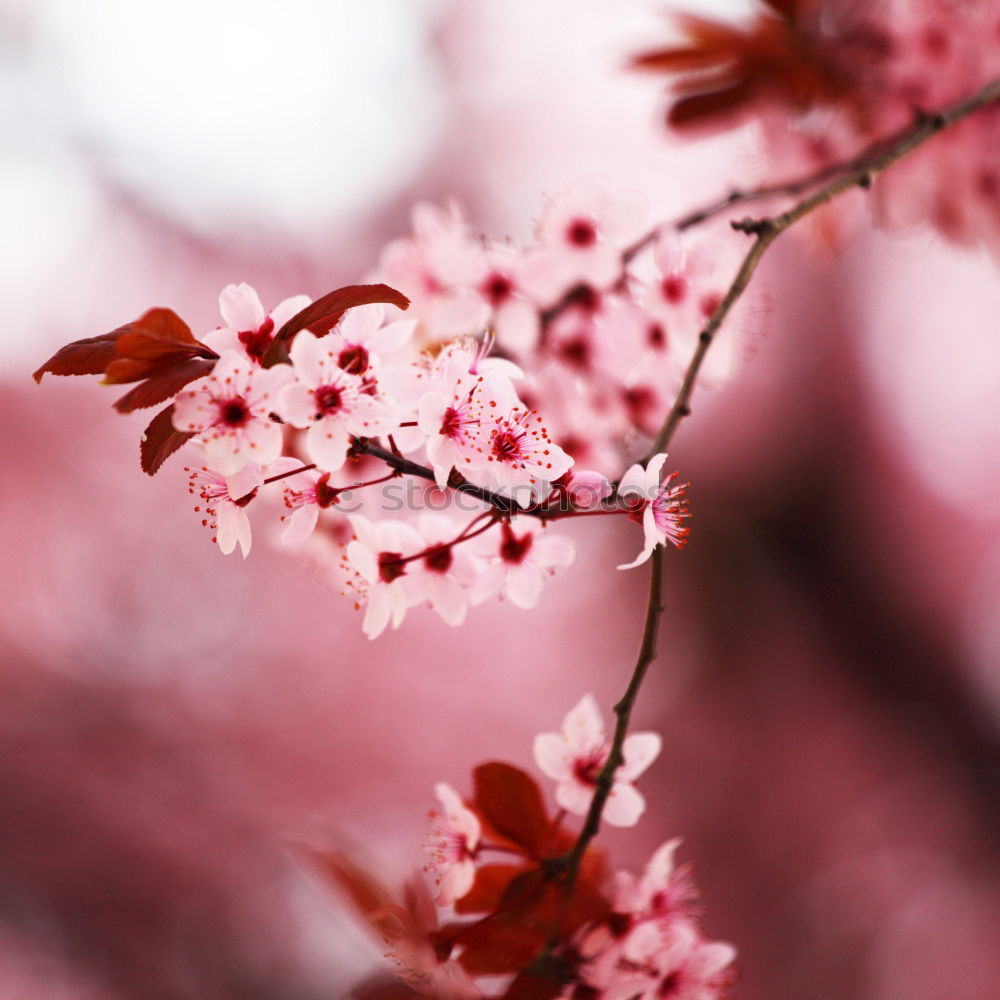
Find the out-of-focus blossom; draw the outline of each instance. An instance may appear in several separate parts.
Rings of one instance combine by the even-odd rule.
[[[457,793],[447,783],[438,783],[434,789],[442,810],[431,814],[434,825],[426,847],[431,857],[430,867],[434,874],[438,888],[438,902],[442,905],[449,905],[466,895],[472,886],[475,875],[475,863],[481,835],[481,826],[476,814],[466,807]]]

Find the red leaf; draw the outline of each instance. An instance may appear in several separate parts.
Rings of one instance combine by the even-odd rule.
[[[553,978],[542,978],[527,971],[523,971],[513,979],[500,1000],[551,1000],[559,995],[563,986]]]
[[[310,849],[308,855],[320,872],[336,885],[351,901],[362,916],[366,918],[395,904],[393,896],[385,886],[358,864],[338,850],[314,851]]]
[[[362,305],[376,303],[388,303],[405,310],[409,304],[409,299],[398,291],[385,284],[347,286],[333,291],[316,300],[287,321],[276,333],[262,360],[263,368],[288,361],[288,345],[300,331],[307,328],[322,335],[334,327],[347,309]]]
[[[184,353],[193,354],[205,351],[212,357],[216,355],[194,338],[188,326],[172,310],[164,308],[150,309],[133,323],[123,327],[117,342],[117,355],[141,359],[157,359],[167,354]]]
[[[37,384],[46,372],[61,376],[102,374],[115,355],[118,336],[128,328],[122,327],[110,333],[73,342],[61,348],[32,375]]]
[[[550,824],[547,817],[541,793],[535,781],[524,771],[502,762],[491,762],[479,766],[474,770],[475,803],[492,825],[504,836],[536,856],[542,855],[549,838]]]
[[[525,866],[492,864],[483,866],[477,869],[474,883],[469,892],[455,903],[455,912],[461,914],[487,912],[497,910],[512,880],[526,872]]]
[[[742,108],[752,95],[753,88],[745,81],[740,81],[720,89],[696,94],[682,98],[673,105],[668,115],[668,123],[674,127],[683,128],[696,124],[709,124],[713,121],[719,124],[728,124],[729,117]]]
[[[215,361],[194,358],[189,360],[171,363],[161,371],[155,372],[113,404],[120,413],[127,413],[137,409],[155,405],[172,397],[189,383],[210,373],[215,365]]]
[[[540,923],[515,923],[507,924],[488,920],[469,925],[469,930],[458,937],[463,949],[457,960],[470,975],[502,975],[520,970],[540,951],[548,937],[548,929]]]
[[[173,403],[156,415],[147,427],[141,441],[140,450],[141,468],[152,477],[159,469],[165,460],[194,435],[190,432],[182,432],[175,429],[172,422]]]

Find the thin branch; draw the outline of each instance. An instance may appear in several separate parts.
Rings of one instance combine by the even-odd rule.
[[[814,193],[782,213],[758,219],[746,219],[731,223],[732,227],[755,237],[728,291],[700,333],[698,343],[687,369],[680,389],[666,419],[643,462],[666,450],[681,421],[691,413],[690,402],[698,372],[717,331],[747,287],[765,252],[778,236],[798,221],[852,188],[868,188],[877,176],[935,135],[1000,99],[1000,79],[996,79],[971,96],[948,105],[935,113],[919,113],[913,125],[899,133],[891,140],[877,143],[859,156],[848,169]]]
[[[566,859],[567,871],[564,891],[568,897],[572,892],[580,863],[587,848],[598,832],[604,808],[613,786],[615,772],[624,762],[622,749],[636,699],[649,667],[657,655],[656,643],[660,619],[663,609],[662,590],[665,547],[662,543],[655,548],[650,558],[650,574],[648,598],[641,639],[634,669],[625,692],[614,707],[616,723],[607,759],[596,777],[595,793],[582,829]]]
[[[412,461],[390,451],[367,439],[353,438],[352,449],[355,454],[366,454],[379,459],[398,472],[435,482],[436,478],[432,469]],[[528,516],[545,517],[544,512],[538,508],[521,509],[513,500],[471,483],[453,471],[448,483],[449,487],[474,497],[488,504],[500,513],[506,515],[523,514]]]

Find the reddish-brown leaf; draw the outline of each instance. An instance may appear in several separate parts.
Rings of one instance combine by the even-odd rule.
[[[501,920],[507,922],[521,920],[530,912],[538,908],[545,898],[547,890],[553,887],[542,869],[537,868],[525,872],[512,879],[502,895],[497,908]]]
[[[562,988],[561,984],[554,979],[539,977],[528,971],[521,971],[512,981],[500,1000],[550,1000],[560,995]]]
[[[263,367],[269,367],[288,360],[288,347],[297,333],[307,328],[320,335],[325,334],[337,324],[346,310],[357,306],[375,303],[388,303],[405,310],[409,304],[409,299],[398,291],[385,284],[347,286],[328,293],[315,301],[288,320],[276,333],[262,360]]]
[[[172,310],[164,308],[152,308],[145,313],[139,319],[123,328],[117,340],[117,352],[119,356],[136,358],[153,359],[162,357],[166,354],[185,353],[191,355],[207,350],[209,357],[215,354],[195,339],[186,323]]]
[[[161,370],[155,372],[120,398],[114,405],[119,412],[124,413],[158,404],[172,397],[189,383],[210,373],[217,362],[198,358],[175,362],[170,362]]]
[[[500,975],[519,971],[540,951],[548,937],[548,929],[539,923],[503,923],[491,920],[469,925],[469,930],[458,937],[463,949],[457,960],[470,975]]]
[[[165,460],[194,435],[189,432],[182,432],[175,429],[172,422],[173,403],[156,415],[147,427],[142,437],[140,447],[140,457],[142,470],[152,476],[159,470]]]
[[[37,384],[46,372],[61,376],[102,374],[115,356],[116,344],[119,335],[128,328],[122,327],[110,333],[73,342],[61,348],[32,375]]]
[[[307,853],[318,871],[343,892],[353,904],[362,916],[366,918],[395,904],[395,899],[388,889],[376,878],[354,861],[350,859],[341,851],[331,849],[322,852],[310,850]]]
[[[498,909],[511,881],[515,878],[525,873],[527,869],[524,865],[507,865],[493,864],[483,866],[477,869],[474,883],[469,892],[455,903],[455,911],[462,914],[487,912]]]
[[[738,81],[730,86],[681,98],[674,103],[667,116],[668,123],[675,128],[684,128],[696,123],[700,125],[723,125],[728,124],[730,117],[744,106],[751,95],[751,87],[744,81]]]
[[[550,825],[538,785],[525,771],[501,762],[490,762],[477,767],[474,772],[475,804],[499,832],[537,857],[544,852],[549,835]]]

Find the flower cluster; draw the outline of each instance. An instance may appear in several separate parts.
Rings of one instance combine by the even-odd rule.
[[[645,198],[615,189],[602,177],[579,180],[549,202],[538,224],[536,243],[520,250],[474,238],[457,208],[417,207],[413,234],[387,246],[380,267],[384,282],[346,287],[313,301],[300,294],[266,310],[250,285],[230,285],[220,294],[221,325],[197,339],[173,311],[157,308],[112,333],[67,345],[35,375],[101,373],[109,383],[139,383],[115,404],[123,412],[167,402],[148,427],[142,445],[143,468],[151,474],[182,445],[197,456],[187,469],[196,511],[223,553],[250,553],[253,522],[269,521],[283,542],[326,557],[331,539],[340,553],[329,562],[344,592],[365,608],[363,629],[373,639],[417,606],[428,606],[451,626],[463,622],[470,607],[497,596],[524,610],[538,604],[545,580],[574,562],[573,544],[551,530],[551,521],[578,516],[618,515],[642,524],[644,541],[636,566],[660,544],[683,545],[687,534],[684,486],[660,481],[664,454],[626,467],[662,423],[699,329],[721,300],[719,256],[647,231]]]
[[[321,851],[317,859],[388,947],[396,968],[394,977],[380,975],[359,989],[357,997],[463,999],[493,996],[514,1000],[716,1000],[725,996],[734,978],[734,947],[705,938],[692,909],[697,893],[689,871],[674,864],[679,839],[664,842],[638,876],[626,871],[609,872],[604,853],[591,844],[573,861],[578,836],[563,827],[568,814],[586,814],[594,797],[597,776],[607,761],[609,747],[594,699],[588,694],[565,718],[561,733],[540,734],[535,743],[535,758],[543,772],[557,781],[555,797],[560,810],[550,816],[541,790],[529,773],[497,761],[474,768],[474,794],[468,801],[447,783],[435,785],[438,808],[432,812],[424,877],[411,878],[401,894],[392,891],[339,851]],[[632,783],[660,751],[658,735],[640,732],[624,740],[624,763],[612,773],[613,789],[604,816],[611,824],[630,825],[638,820],[643,801]]]

